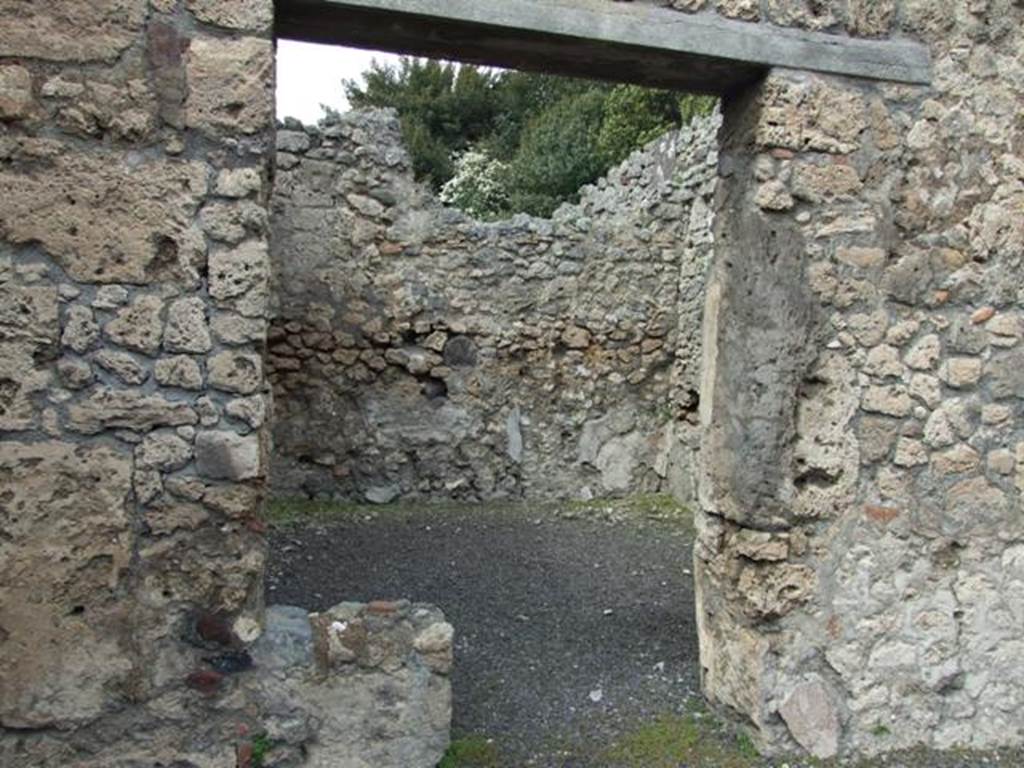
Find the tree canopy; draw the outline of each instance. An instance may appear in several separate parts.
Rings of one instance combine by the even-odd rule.
[[[474,66],[405,57],[396,65],[373,63],[361,82],[349,79],[342,83],[352,108],[391,107],[397,110],[416,175],[442,193],[442,199],[482,218],[496,218],[520,211],[548,217],[560,203],[575,200],[580,187],[597,179],[635,150],[670,129],[713,109],[713,99],[650,89],[514,71],[491,71]]]

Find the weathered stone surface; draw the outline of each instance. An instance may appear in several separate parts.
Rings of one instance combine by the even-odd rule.
[[[213,202],[206,205],[200,213],[200,224],[210,238],[231,244],[237,244],[250,235],[259,235],[266,231],[267,223],[267,214],[263,207],[252,202],[251,201]]]
[[[837,755],[841,730],[838,714],[833,703],[830,691],[819,677],[814,676],[796,687],[789,693],[778,711],[796,741],[814,757],[826,759]]]
[[[130,354],[125,352],[103,349],[96,353],[93,359],[100,368],[113,374],[127,385],[137,386],[143,384],[149,377],[149,370]]]
[[[29,115],[33,104],[32,85],[31,76],[28,70],[23,67],[15,66],[0,66],[0,121],[24,118]]]
[[[223,431],[200,431],[196,439],[196,469],[201,476],[206,478],[238,481],[256,478],[262,475],[261,451],[259,438],[255,435],[243,437],[233,432]]]
[[[452,631],[440,611],[433,607],[402,602],[369,604],[344,603],[321,613],[306,615],[298,609],[276,606],[269,610],[265,631],[252,650],[255,665],[275,673],[248,676],[243,685],[253,691],[265,723],[278,733],[306,734],[306,763],[319,768],[342,765],[364,765],[385,768],[434,768],[448,747],[451,712],[451,689],[445,665],[451,658]],[[384,702],[401,702],[401,713],[389,721],[386,735],[374,724]]]
[[[270,40],[252,38],[234,39],[198,39],[193,41],[187,53],[186,62],[189,91],[185,106],[186,126],[213,134],[235,133],[252,134],[267,130],[273,118],[272,105],[273,54]],[[225,17],[231,9],[221,3],[204,2],[202,6]],[[255,0],[249,7],[258,11]]]
[[[258,391],[263,384],[262,361],[258,355],[241,351],[225,351],[212,356],[208,362],[208,370],[210,386],[216,389],[248,395]]]
[[[265,0],[187,0],[186,6],[198,19],[215,25],[232,29],[260,32],[268,30],[273,18],[273,6]]]
[[[104,334],[112,343],[152,356],[159,350],[163,333],[163,301],[157,296],[141,296],[130,305],[120,310],[115,319],[104,325]]]
[[[52,377],[48,367],[40,366],[37,360],[38,344],[24,341],[8,342],[0,341],[0,430],[23,431],[36,427],[40,415],[35,400],[50,385]]]
[[[65,317],[64,327],[61,338],[62,345],[80,354],[84,353],[99,339],[99,327],[91,310],[84,306],[74,305],[69,308]]]
[[[156,395],[149,395],[137,390],[117,390],[106,388],[97,391],[86,399],[68,406],[68,427],[74,431],[86,434],[95,434],[108,429],[124,429],[145,432],[159,426],[171,426],[192,425],[198,422],[197,414],[187,403],[172,401]]]
[[[214,190],[217,195],[230,198],[243,198],[259,192],[262,188],[263,182],[259,169],[250,167],[243,167],[234,169],[227,169],[220,171],[217,177]]]
[[[250,241],[231,249],[215,249],[209,257],[210,295],[221,304],[234,310],[245,317],[261,317],[265,314],[269,297],[269,259],[266,245],[258,241]]]
[[[0,49],[4,56],[37,58],[57,61],[96,60],[111,61],[135,41],[137,33],[145,18],[147,4],[145,0],[98,0],[84,4],[75,0],[53,0],[42,6],[24,3],[19,0],[3,0],[0,4],[0,15],[5,21],[0,33]]]
[[[204,353],[211,349],[212,343],[206,317],[206,305],[200,297],[190,297],[176,300],[170,304],[167,314],[167,323],[164,331],[163,344],[164,349],[171,352]]]
[[[164,386],[190,390],[202,390],[204,381],[202,371],[198,362],[185,354],[173,357],[159,359],[154,366],[154,374],[158,383]]]
[[[174,433],[161,431],[147,435],[135,451],[136,466],[144,468],[161,470],[167,472],[183,468],[191,459],[192,455],[192,445]]]
[[[88,363],[82,360],[71,358],[62,358],[58,363],[58,372],[62,383],[69,389],[82,389],[91,384],[95,378],[92,368]]]
[[[13,242],[38,242],[76,281],[105,283],[145,283],[173,276],[180,270],[178,249],[202,195],[206,190],[206,170],[202,163],[143,159],[137,162],[120,153],[75,153],[71,147],[61,145],[52,163],[15,169],[8,167],[0,168],[0,196],[8,202],[0,209],[0,229]]]
[[[133,664],[124,629],[130,627],[129,610],[122,593],[133,547],[132,525],[128,513],[131,459],[107,447],[89,447],[58,442],[23,444],[5,441],[0,452],[0,514],[6,539],[0,548],[0,625],[4,651],[0,656],[0,722],[4,727],[39,728],[87,722],[103,713],[130,679]]]
[[[268,409],[267,404],[267,398],[261,395],[256,395],[250,397],[233,400],[228,403],[225,410],[228,416],[243,421],[252,429],[258,429],[266,422]]]

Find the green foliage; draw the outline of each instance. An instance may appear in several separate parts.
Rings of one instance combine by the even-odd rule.
[[[600,91],[590,90],[575,96],[561,99],[531,120],[523,130],[518,150],[510,165],[510,193],[512,208],[541,216],[549,216],[560,202],[572,198],[581,186],[594,180],[606,170],[596,146],[603,116],[604,96]]]
[[[500,756],[495,746],[485,738],[470,736],[453,741],[439,764],[437,768],[497,768],[501,767]]]
[[[633,85],[620,85],[612,90],[605,100],[603,117],[597,141],[597,148],[604,163],[610,166],[620,163],[636,148],[646,144],[679,124],[679,101],[677,96],[669,92],[652,90]]]
[[[471,215],[480,218],[487,218],[507,209],[509,198],[507,187],[508,169],[505,164],[491,157],[483,151],[471,149],[458,157],[455,163],[455,174],[443,186],[440,193],[440,198],[443,203],[457,207]]]
[[[713,718],[698,712],[683,715],[664,715],[628,734],[605,754],[606,764],[626,768],[676,768],[683,765],[693,768],[753,768],[757,765],[758,755],[749,739],[735,736]]]
[[[266,734],[259,734],[253,739],[252,746],[252,764],[254,768],[262,768],[265,764],[266,758],[273,747],[273,743]]]
[[[370,69],[362,75],[366,85],[361,86],[354,80],[345,81],[343,87],[353,108],[390,107],[397,109],[402,120],[404,138],[412,157],[417,176],[429,180],[437,189],[455,173],[451,157],[490,133],[495,117],[495,102],[492,95],[495,77],[483,70],[470,66],[458,67],[450,63],[403,57],[397,67],[373,62]]]
[[[397,66],[374,63],[363,76],[365,84],[350,80],[343,84],[352,107],[393,107],[398,111],[416,175],[440,190],[457,174],[462,177],[449,201],[484,219],[516,212],[548,215],[562,202],[575,200],[580,187],[597,179],[633,151],[675,126],[711,110],[715,101],[707,97],[686,96],[629,85],[614,86],[583,80],[520,72],[491,72],[476,67],[403,57]],[[458,157],[470,157],[473,167],[458,169]],[[493,164],[482,164],[480,156],[488,157]],[[474,183],[484,184],[487,189],[473,189]]]

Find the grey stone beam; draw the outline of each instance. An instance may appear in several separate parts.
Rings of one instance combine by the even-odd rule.
[[[906,40],[867,40],[725,19],[713,13],[686,14],[647,4],[601,0],[276,0],[276,35],[281,38],[376,49],[505,67],[719,94],[726,94],[758,78],[767,68],[780,67],[923,85],[930,82],[930,58],[926,46]]]

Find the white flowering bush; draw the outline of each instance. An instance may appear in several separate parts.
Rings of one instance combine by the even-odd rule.
[[[486,152],[476,149],[471,149],[454,158],[455,172],[452,178],[443,185],[440,192],[440,199],[444,204],[456,207],[477,218],[485,218],[497,216],[507,211],[509,197],[507,184],[508,166],[504,163],[489,156]]]

